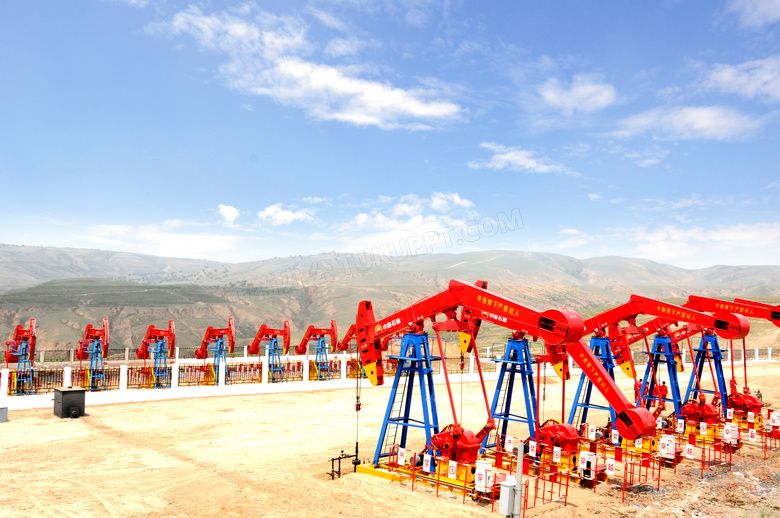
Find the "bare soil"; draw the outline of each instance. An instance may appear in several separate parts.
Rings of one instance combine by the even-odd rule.
[[[312,516],[431,516],[464,517],[492,515],[490,507],[445,492],[438,498],[432,490],[418,486],[412,491],[409,483],[396,483],[366,475],[350,473],[331,481],[330,460],[344,450],[353,453],[357,432],[361,459],[372,458],[389,393],[388,387],[365,386],[362,393],[362,409],[356,421],[355,390],[328,390],[285,394],[200,398],[161,402],[87,407],[87,415],[78,419],[59,419],[48,409],[10,412],[8,423],[0,424],[0,515],[13,517],[46,516],[82,517],[233,516],[305,517]],[[770,452],[766,461],[757,447],[745,447],[730,467],[707,470],[703,478],[691,465],[663,470],[660,492],[653,487],[638,488],[621,502],[621,491],[602,484],[594,492],[572,484],[567,507],[555,503],[532,511],[529,516],[561,517],[590,516],[619,517],[684,516],[764,517],[780,516],[780,452]],[[479,384],[461,384],[453,375],[453,397],[457,411],[466,426],[476,430],[485,423],[485,405]],[[765,404],[780,406],[780,363],[749,366],[750,386],[763,392]],[[561,416],[560,380],[550,379],[542,383],[544,419]],[[442,426],[452,420],[445,386],[436,386]],[[575,386],[573,379],[566,386],[569,397]],[[492,384],[488,383],[488,397],[492,397]],[[621,380],[627,391],[632,383]]]

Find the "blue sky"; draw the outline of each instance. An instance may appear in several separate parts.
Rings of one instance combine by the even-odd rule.
[[[560,1],[334,0],[187,3],[167,0],[0,1],[0,129],[0,243],[83,247],[235,262],[330,251],[373,251],[397,254],[502,249],[554,252],[582,258],[609,255],[647,258],[689,268],[720,264],[778,264],[780,245],[780,0],[609,2]]]

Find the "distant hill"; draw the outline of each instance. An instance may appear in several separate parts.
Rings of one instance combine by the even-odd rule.
[[[569,307],[589,316],[599,308],[624,303],[632,292],[660,298],[686,297],[691,293],[714,296],[780,297],[780,266],[716,266],[692,271],[641,259],[605,257],[582,260],[558,254],[498,251],[457,254],[430,254],[395,258],[374,255],[330,254],[290,257],[235,264],[95,250],[0,245],[0,339],[19,323],[36,316],[43,348],[69,348],[80,338],[86,323],[96,324],[105,316],[110,317],[113,347],[137,347],[148,324],[163,326],[170,317],[176,320],[178,343],[183,347],[197,348],[207,326],[225,327],[228,316],[235,316],[239,346],[248,344],[261,324],[279,325],[287,318],[299,337],[310,323],[324,326],[334,317],[343,331],[352,322],[360,300],[371,299],[378,315],[387,315],[420,298],[439,292],[454,278],[469,282],[487,280],[491,289],[535,308]],[[487,331],[500,338],[501,330]]]

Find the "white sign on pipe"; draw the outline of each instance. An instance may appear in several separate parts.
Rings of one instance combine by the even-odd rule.
[[[588,428],[588,439],[591,440],[595,440],[596,438],[596,426],[594,425],[589,425]]]
[[[685,449],[685,454],[686,458],[690,459],[694,459],[694,445],[687,443]]]
[[[454,480],[457,476],[457,462],[452,460],[449,461],[448,470],[448,476]]]
[[[641,438],[636,438],[634,442],[634,446],[637,448],[642,448],[643,446],[643,439]]]
[[[707,423],[705,422],[700,422],[700,434],[706,436],[707,434]]]
[[[561,448],[556,446],[553,450],[553,462],[556,463],[560,463],[561,461],[561,455],[562,451]]]
[[[677,433],[683,433],[685,429],[685,423],[684,419],[677,419],[676,422],[676,429]]]
[[[619,442],[619,435],[617,431],[618,430],[613,429],[611,432],[611,440],[614,445],[617,445]]]
[[[505,448],[507,452],[512,453],[514,448],[514,437],[508,435],[505,439]]]
[[[432,469],[431,455],[426,453],[427,454],[424,454],[423,464],[423,468],[425,472],[430,473]]]
[[[614,475],[615,473],[615,460],[611,458],[608,458],[606,462],[606,471],[608,475]]]
[[[732,420],[733,418],[733,410],[734,409],[730,408],[728,409],[727,410],[727,419]]]
[[[403,448],[399,448],[398,455],[398,464],[399,466],[403,466],[405,465],[406,457],[406,450]]]
[[[530,440],[529,443],[529,455],[533,457],[537,455],[537,445],[536,441]]]
[[[485,466],[477,465],[475,476],[475,491],[485,492],[486,475],[486,471]]]
[[[754,423],[755,419],[755,413],[749,411],[747,414],[747,419],[749,423]]]
[[[750,429],[749,432],[749,441],[753,442],[757,442],[757,433],[755,429]]]

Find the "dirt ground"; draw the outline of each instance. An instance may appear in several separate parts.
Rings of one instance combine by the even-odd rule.
[[[344,450],[353,453],[357,431],[361,458],[372,458],[389,393],[388,387],[371,387],[364,381],[358,427],[356,420],[354,390],[321,390],[317,392],[202,398],[161,402],[87,407],[87,415],[78,419],[59,419],[48,409],[10,412],[8,422],[0,425],[0,515],[12,517],[47,516],[83,517],[232,516],[306,517],[311,516],[428,516],[465,517],[491,515],[490,507],[446,493],[437,498],[431,490],[354,473],[331,481],[329,460]],[[685,516],[763,517],[780,516],[780,452],[770,452],[766,461],[758,448],[745,448],[734,460],[732,469],[720,468],[707,471],[703,480],[690,466],[663,470],[660,491],[644,487],[629,494],[623,503],[620,491],[601,484],[595,493],[572,484],[567,507],[555,503],[529,512],[529,516],[559,517],[594,516],[614,517]],[[485,423],[485,406],[479,384],[459,384],[457,374],[453,376],[453,396],[460,419],[469,428],[477,430]],[[779,363],[749,366],[750,388],[762,390],[766,404],[780,407]],[[561,417],[560,381],[555,378],[543,383],[543,419]],[[445,386],[436,386],[441,426],[452,421]],[[575,391],[575,379],[566,384],[569,396]],[[488,397],[492,397],[493,384],[488,382]],[[621,381],[628,391],[630,381]]]

